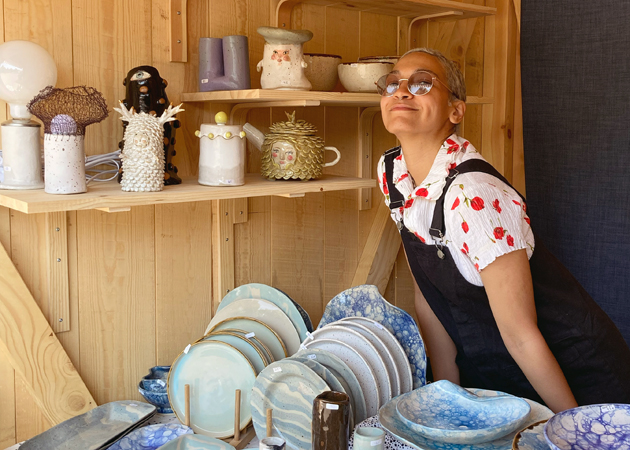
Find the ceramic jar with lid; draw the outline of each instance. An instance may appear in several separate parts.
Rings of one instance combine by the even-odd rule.
[[[233,125],[227,125],[227,115],[223,112],[218,112],[215,117],[216,124],[202,124],[200,128],[195,134],[200,140],[199,177],[198,182],[203,185],[214,186],[237,186],[245,184],[246,149],[245,134],[241,126]]]

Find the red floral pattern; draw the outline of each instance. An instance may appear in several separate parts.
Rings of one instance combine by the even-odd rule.
[[[513,247],[514,245],[514,240],[513,236],[507,234],[506,241],[508,245],[508,246]]]
[[[474,197],[471,201],[471,206],[474,210],[479,211],[483,209],[484,207],[484,200],[481,198],[477,196],[478,197]]]
[[[413,205],[414,201],[413,199],[410,199],[406,201],[404,205],[404,209],[409,208]]]
[[[453,204],[451,208],[451,210],[453,210],[459,206],[460,202],[459,197],[457,197]]]
[[[492,203],[493,208],[499,213],[501,213],[502,210],[499,204],[499,200],[497,199],[495,199]]]
[[[467,255],[469,253],[469,249],[468,245],[464,242],[462,246],[463,248],[461,250],[463,253]]]
[[[502,227],[497,227],[493,230],[494,236],[495,238],[499,240],[503,239],[505,231]]]
[[[420,189],[416,190],[416,195],[420,197],[427,197],[428,193],[428,190],[425,188],[418,188]]]

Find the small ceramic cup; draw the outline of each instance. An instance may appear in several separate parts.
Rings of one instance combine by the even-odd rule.
[[[279,437],[267,437],[260,440],[259,445],[259,450],[285,450],[286,444],[285,440]]]
[[[343,392],[331,391],[327,391],[317,396],[313,403],[312,432],[312,450],[347,450],[349,437],[349,421],[350,405],[349,396]]]
[[[379,428],[369,427],[360,427],[355,430],[354,437],[353,448],[356,450],[384,450],[385,431]]]

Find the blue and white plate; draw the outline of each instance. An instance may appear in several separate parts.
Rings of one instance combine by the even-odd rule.
[[[137,429],[122,438],[113,445],[109,447],[109,450],[154,450],[159,448],[182,435],[193,434],[193,430],[186,426],[179,424],[162,424],[158,425],[151,425]]]
[[[380,409],[378,416],[380,425],[400,441],[410,447],[417,450],[511,450],[515,432],[489,442],[474,444],[457,444],[441,442],[428,439],[410,428],[406,422],[402,420],[397,410],[397,404],[402,396],[398,396]],[[526,399],[525,400],[530,404],[531,410],[525,425],[528,425],[543,420],[549,419],[553,414],[548,408],[536,402]],[[471,392],[479,396],[493,397],[505,394],[497,391],[478,389],[467,389]]]
[[[303,356],[309,359],[315,360],[326,367],[341,381],[347,386],[346,390],[350,396],[353,408],[355,419],[355,423],[359,423],[368,417],[365,398],[361,387],[359,381],[354,373],[346,363],[340,358],[334,354],[325,350],[317,348],[310,348],[299,352],[294,356]]]
[[[285,439],[287,449],[298,450],[311,450],[311,430],[313,402],[318,395],[331,389],[314,371],[297,361],[286,359],[274,363],[266,367],[258,376],[252,390],[251,399],[252,420],[257,435],[259,439],[266,437],[266,412],[269,407],[273,410],[273,418],[272,435]]]
[[[513,443],[513,450],[549,450],[550,448],[546,441],[544,434],[544,427],[547,421],[548,420],[544,420],[533,424],[518,432],[514,438]]]
[[[258,283],[249,283],[238,287],[228,292],[221,301],[218,307],[217,312],[232,303],[239,300],[246,299],[254,299],[254,298],[266,300],[278,306],[290,319],[298,333],[302,342],[307,336],[307,326],[300,312],[291,298],[279,290],[267,285]]]
[[[521,398],[506,394],[491,397],[478,396],[447,380],[440,380],[417,389],[401,396],[397,404],[397,412],[410,429],[426,438],[443,442],[462,444],[475,444],[493,440],[515,431],[520,430],[528,418],[531,409],[529,404]]]
[[[218,439],[201,435],[184,435],[160,447],[160,450],[236,450],[233,446]]]
[[[544,433],[547,441],[552,449],[563,450],[586,450],[595,449],[602,450],[625,449],[630,448],[630,404],[598,404],[579,407],[560,412],[551,418],[545,426]]]
[[[413,381],[413,387],[417,388],[426,384],[426,354],[423,342],[416,324],[412,317],[406,312],[392,305],[382,297],[376,286],[368,285],[361,285],[349,289],[340,293],[331,300],[326,307],[318,328],[333,322],[349,317],[365,317],[381,324],[396,337],[404,349],[412,369]]]

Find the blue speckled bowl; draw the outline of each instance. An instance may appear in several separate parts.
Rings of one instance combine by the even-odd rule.
[[[579,407],[567,410],[554,415],[545,425],[544,434],[548,444],[553,450],[590,450],[595,449],[602,450],[625,449],[630,447],[630,404],[598,404]]]
[[[408,427],[426,438],[442,442],[460,444],[475,444],[494,440],[521,428],[527,421],[531,408],[525,400],[507,394],[494,397],[480,397],[446,380],[442,380],[422,387],[401,396],[397,406],[398,413]]]
[[[167,391],[167,378],[170,370],[170,366],[156,366],[149,369],[149,374],[143,377],[139,384],[138,389],[142,396],[150,403],[157,407],[157,412],[160,414],[173,414],[168,398]]]

